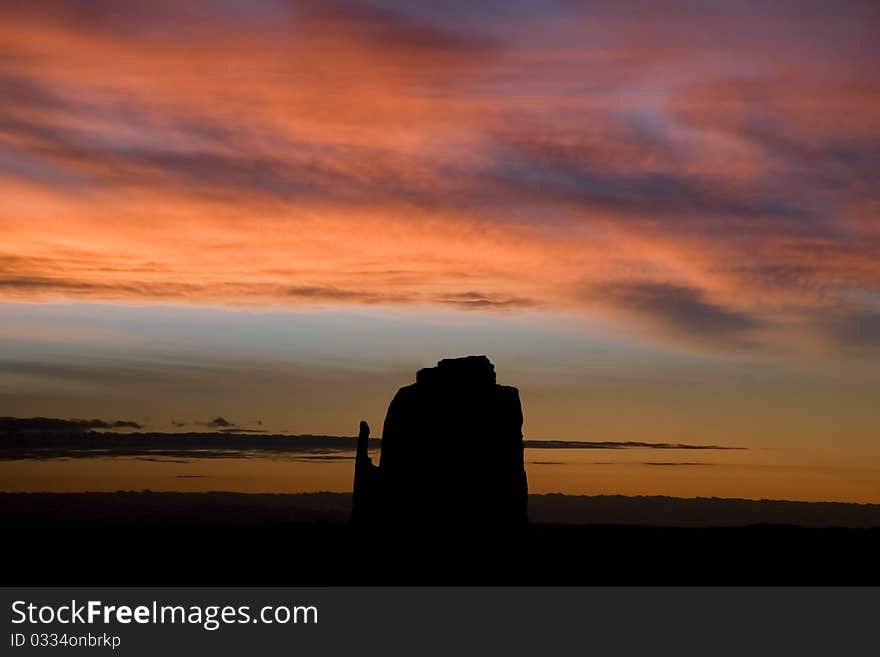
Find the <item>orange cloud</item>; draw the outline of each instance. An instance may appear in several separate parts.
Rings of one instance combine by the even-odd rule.
[[[492,312],[524,308],[575,309],[641,328],[650,338],[725,348],[842,344],[876,347],[880,297],[880,237],[876,222],[880,133],[880,90],[872,32],[878,17],[871,3],[845,2],[830,20],[810,3],[780,4],[759,15],[733,1],[709,14],[672,3],[661,12],[644,5],[652,20],[634,21],[612,2],[569,8],[460,6],[460,20],[393,2],[150,3],[5,3],[0,12],[0,199],[0,298],[15,300],[75,299],[267,305],[426,304]]]

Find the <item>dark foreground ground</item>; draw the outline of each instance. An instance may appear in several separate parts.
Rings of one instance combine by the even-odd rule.
[[[0,522],[4,528],[5,585],[367,585],[559,585],[880,584],[880,508],[876,505],[825,505],[737,500],[683,500],[660,498],[534,496],[530,501],[531,526],[506,535],[465,530],[416,531],[398,526],[388,533],[358,531],[346,523],[351,497],[339,494],[281,495],[146,493],[0,494]]]

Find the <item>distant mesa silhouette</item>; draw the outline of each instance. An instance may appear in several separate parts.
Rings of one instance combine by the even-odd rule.
[[[352,522],[363,525],[433,526],[513,527],[526,524],[528,491],[523,455],[522,411],[518,388],[496,384],[495,368],[486,356],[441,359],[437,366],[418,371],[415,383],[401,388],[390,402],[383,428],[379,464],[374,466],[368,454],[369,426],[361,421],[355,463]],[[451,453],[450,440],[461,452]]]

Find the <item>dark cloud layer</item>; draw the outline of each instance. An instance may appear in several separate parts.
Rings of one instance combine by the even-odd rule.
[[[746,448],[734,446],[726,446],[699,444],[673,443],[657,443],[633,441],[572,441],[550,440],[525,440],[524,444],[527,449],[639,449],[708,450],[741,450]]]
[[[322,436],[254,435],[219,417],[205,425],[218,429],[218,433],[111,433],[111,429],[141,429],[140,425],[131,421],[71,420],[44,418],[0,418],[0,459],[53,458],[67,456],[128,456],[173,458],[178,457],[245,457],[260,454],[304,453],[311,457],[325,457],[330,460],[339,452],[351,452],[355,447],[354,437]],[[551,450],[556,449],[627,449],[674,450],[739,450],[745,448],[702,444],[596,441],[524,440],[525,449]],[[453,435],[447,438],[450,447],[461,447]],[[380,446],[380,439],[374,438],[370,441],[376,449]]]
[[[0,417],[0,435],[18,434],[67,433],[73,433],[86,432],[95,430],[132,429],[142,429],[143,427],[140,423],[128,420],[76,419],[64,419],[37,417],[33,418]]]

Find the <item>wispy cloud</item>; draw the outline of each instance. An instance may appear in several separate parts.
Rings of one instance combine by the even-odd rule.
[[[50,2],[6,2],[0,9],[0,195],[4,240],[0,252],[0,298],[15,300],[73,299],[302,306],[347,304],[444,306],[473,311],[564,310],[610,318],[652,339],[705,348],[876,348],[874,318],[880,310],[880,232],[876,226],[880,128],[876,3],[851,0],[835,4],[833,16],[821,2],[715,3],[708,9],[683,0],[639,4],[639,21],[617,3],[457,3],[455,13],[399,2],[154,2]]]
[[[699,289],[672,283],[636,280],[598,284],[587,290],[585,296],[596,303],[624,313],[637,321],[653,323],[658,330],[683,335],[690,340],[704,340],[711,343],[722,341],[744,341],[752,337],[764,322],[761,318],[733,308],[726,308],[710,300],[708,293]]]

